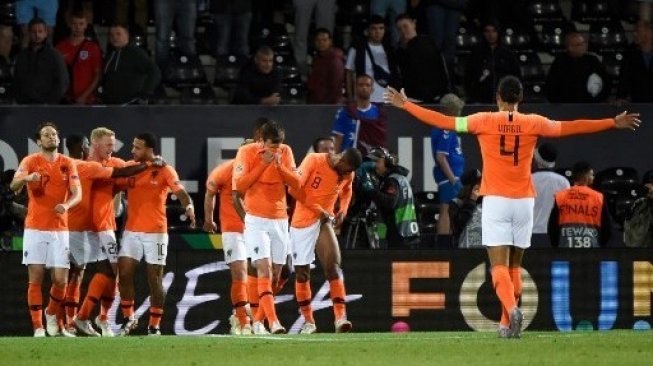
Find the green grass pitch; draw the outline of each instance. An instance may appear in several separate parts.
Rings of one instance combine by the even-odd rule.
[[[0,338],[0,365],[158,365],[333,365],[505,365],[510,364],[525,365],[648,365],[653,361],[653,331],[620,330],[599,332],[525,332],[522,339],[497,339],[495,333],[461,332],[416,332],[400,334],[385,333],[317,334],[312,335],[231,337],[227,336],[191,336],[131,337],[106,339],[98,338],[50,338],[42,339],[10,337]]]

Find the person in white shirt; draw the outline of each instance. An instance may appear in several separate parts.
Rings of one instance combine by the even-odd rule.
[[[534,217],[533,234],[546,234],[549,217],[554,204],[554,197],[556,193],[570,187],[568,179],[554,171],[557,157],[557,150],[551,143],[542,143],[536,150],[534,154],[534,161],[536,169],[532,175],[533,183],[537,194],[534,205]]]
[[[355,85],[357,77],[362,74],[369,75],[374,81],[372,94],[370,100],[373,103],[384,103],[383,95],[388,85],[396,87],[398,80],[398,73],[392,49],[383,43],[386,29],[384,19],[377,15],[373,15],[369,22],[367,40],[351,47],[348,52],[347,59],[345,67],[346,71],[346,89],[349,100],[354,100],[355,92]]]

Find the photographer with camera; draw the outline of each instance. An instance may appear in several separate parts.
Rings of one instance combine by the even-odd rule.
[[[383,221],[379,226],[385,225],[385,234],[382,226],[379,231],[381,240],[386,239],[388,248],[403,248],[417,246],[420,241],[418,224],[417,224],[413,193],[407,177],[409,171],[405,167],[399,166],[397,157],[384,148],[380,147],[371,148],[367,158],[375,162],[375,171],[379,178],[378,190],[368,186],[365,190],[378,210]]]

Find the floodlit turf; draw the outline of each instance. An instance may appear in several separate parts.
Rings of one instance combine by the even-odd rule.
[[[518,364],[523,366],[548,364],[571,365],[650,365],[653,358],[653,331],[559,332],[525,332],[523,339],[497,339],[494,333],[451,332],[393,334],[389,333],[317,334],[306,336],[231,337],[227,336],[184,337],[180,336],[109,338],[49,338],[45,339],[23,338],[0,338],[0,365],[157,365],[282,365],[289,366],[312,365],[439,365],[447,364],[462,365],[481,365]]]

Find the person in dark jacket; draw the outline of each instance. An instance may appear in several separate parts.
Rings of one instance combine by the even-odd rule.
[[[456,198],[449,203],[449,213],[452,236],[452,243],[454,247],[463,248],[482,248],[481,233],[482,198],[480,195],[481,172],[477,169],[471,169],[462,174],[461,181],[463,187]]]
[[[17,104],[56,104],[60,103],[69,85],[69,76],[63,58],[47,41],[48,35],[48,27],[42,19],[34,18],[30,22],[28,27],[29,31],[30,43],[28,48],[24,49],[17,55],[14,73],[14,82]]]
[[[396,51],[397,64],[401,75],[403,85],[407,93],[413,97],[426,103],[436,103],[440,97],[449,92],[450,87],[448,72],[442,55],[432,39],[425,35],[417,35],[416,22],[409,14],[401,14],[396,19],[395,24],[399,32],[400,38],[399,46]]]
[[[499,81],[506,76],[511,75],[521,79],[521,73],[518,62],[513,52],[506,46],[500,42],[498,21],[490,20],[483,26],[483,41],[473,49],[466,66],[464,84],[466,93],[468,97],[468,103],[494,103],[496,99],[497,87]]]
[[[547,97],[550,102],[565,103],[584,103],[605,102],[611,90],[609,77],[604,66],[595,55],[587,53],[587,43],[582,34],[572,31],[565,36],[565,44],[567,52],[556,57],[550,69],[546,79],[546,87]]]
[[[158,67],[142,49],[129,43],[129,34],[127,28],[122,25],[112,25],[109,30],[109,40],[113,50],[106,56],[103,72],[103,94],[102,99],[105,104],[120,104],[140,102],[146,101],[148,97],[153,94],[161,79],[161,74]]]
[[[279,104],[281,100],[280,96],[281,86],[281,76],[278,70],[274,68],[274,52],[269,46],[261,46],[257,51],[252,62],[245,65],[241,70],[237,87],[234,93],[232,104],[258,104],[271,106]]]
[[[617,90],[617,100],[625,100],[629,98],[631,102],[642,103],[648,103],[653,102],[653,27],[650,21],[639,21],[635,28],[635,42],[625,54],[621,65]]]
[[[344,74],[345,76],[344,63],[344,56],[342,50],[333,46],[331,34],[327,28],[320,28],[315,31],[314,42],[317,51],[313,60],[311,71],[307,83],[307,102],[310,104],[340,104],[343,100]]]

